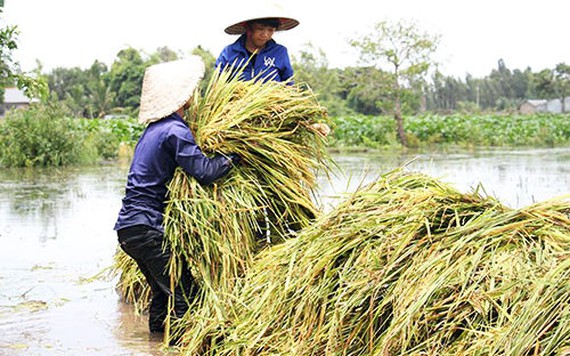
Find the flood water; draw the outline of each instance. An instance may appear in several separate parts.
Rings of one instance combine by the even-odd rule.
[[[135,316],[132,307],[121,302],[115,290],[116,281],[105,277],[105,271],[111,264],[117,244],[113,227],[122,197],[128,167],[123,164],[85,168],[0,170],[0,325],[0,355],[164,355],[160,341],[148,335],[145,316]],[[360,183],[374,180],[381,174],[403,165],[409,170],[422,172],[455,186],[458,190],[467,192],[479,184],[504,204],[516,208],[570,193],[570,148],[431,153],[416,154],[366,153],[333,156],[341,169],[331,183],[321,179],[321,196],[325,209],[331,208],[344,192],[351,191]]]

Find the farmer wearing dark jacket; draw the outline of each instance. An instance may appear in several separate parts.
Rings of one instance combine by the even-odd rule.
[[[171,291],[167,265],[170,255],[169,246],[164,244],[163,216],[165,209],[168,182],[172,179],[177,167],[181,167],[191,176],[203,185],[208,185],[227,174],[239,157],[233,154],[229,156],[219,155],[212,158],[205,156],[196,142],[191,130],[183,119],[185,108],[204,72],[204,64],[199,57],[193,55],[190,59],[180,60],[154,65],[147,68],[144,77],[140,105],[139,120],[147,126],[136,146],[126,185],[126,193],[115,226],[121,248],[135,260],[153,292],[149,312],[149,328],[151,332],[163,332],[167,315],[168,296],[172,295],[174,300],[172,319],[181,318],[188,309],[187,299],[195,293],[195,287],[190,272],[181,277],[181,283]]]
[[[247,80],[259,78],[265,81],[272,80],[283,82],[290,81],[293,75],[293,70],[287,48],[277,43],[272,38],[275,31],[282,31],[292,29],[300,23],[292,18],[282,16],[283,10],[275,5],[264,5],[265,1],[262,5],[257,6],[253,9],[259,16],[254,15],[245,20],[232,24],[225,29],[226,34],[241,35],[236,41],[223,49],[216,61],[215,66],[221,70],[229,66],[236,68],[244,68],[240,79]]]

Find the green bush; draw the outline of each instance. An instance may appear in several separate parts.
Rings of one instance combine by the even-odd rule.
[[[35,104],[28,108],[8,112],[5,119],[0,120],[0,165],[7,167],[58,166],[81,164],[92,164],[102,159],[108,160],[117,158],[121,143],[134,146],[145,127],[132,118],[93,119],[79,118],[73,118],[71,113],[62,105],[56,103],[40,104]]]
[[[10,111],[0,123],[0,164],[9,167],[54,166],[60,166],[76,164],[92,163],[96,158],[96,149],[90,145],[90,141],[80,128],[79,121],[70,117],[69,112],[61,106],[56,104],[38,104],[26,109]]]
[[[104,159],[112,159],[117,158],[119,148],[121,143],[126,144],[133,147],[142,133],[144,126],[135,119],[131,118],[114,118],[110,119],[79,119],[83,130],[89,133],[93,143],[95,146],[100,157]]]

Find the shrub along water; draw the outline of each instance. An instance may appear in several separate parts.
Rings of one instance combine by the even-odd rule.
[[[139,123],[137,119],[128,117],[126,118],[94,119],[78,119],[81,121],[82,129],[90,134],[95,145],[100,158],[108,160],[116,159],[119,155],[121,145],[127,146],[133,148],[144,129],[143,125]]]
[[[68,112],[60,105],[32,105],[29,109],[11,111],[0,123],[0,162],[3,166],[14,167],[49,166],[59,166],[77,164],[90,163],[94,161],[94,148],[82,131],[79,121],[71,118]]]
[[[138,124],[135,119],[126,118],[105,120],[95,119],[74,118],[61,104],[35,104],[28,108],[10,111],[4,119],[0,120],[0,165],[6,167],[61,166],[83,164],[92,164],[104,159],[116,159],[121,142],[133,146],[142,131],[142,125]]]

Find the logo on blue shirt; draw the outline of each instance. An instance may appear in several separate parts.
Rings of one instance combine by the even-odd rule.
[[[274,67],[275,65],[275,57],[268,57],[264,56],[264,63],[266,67]]]

